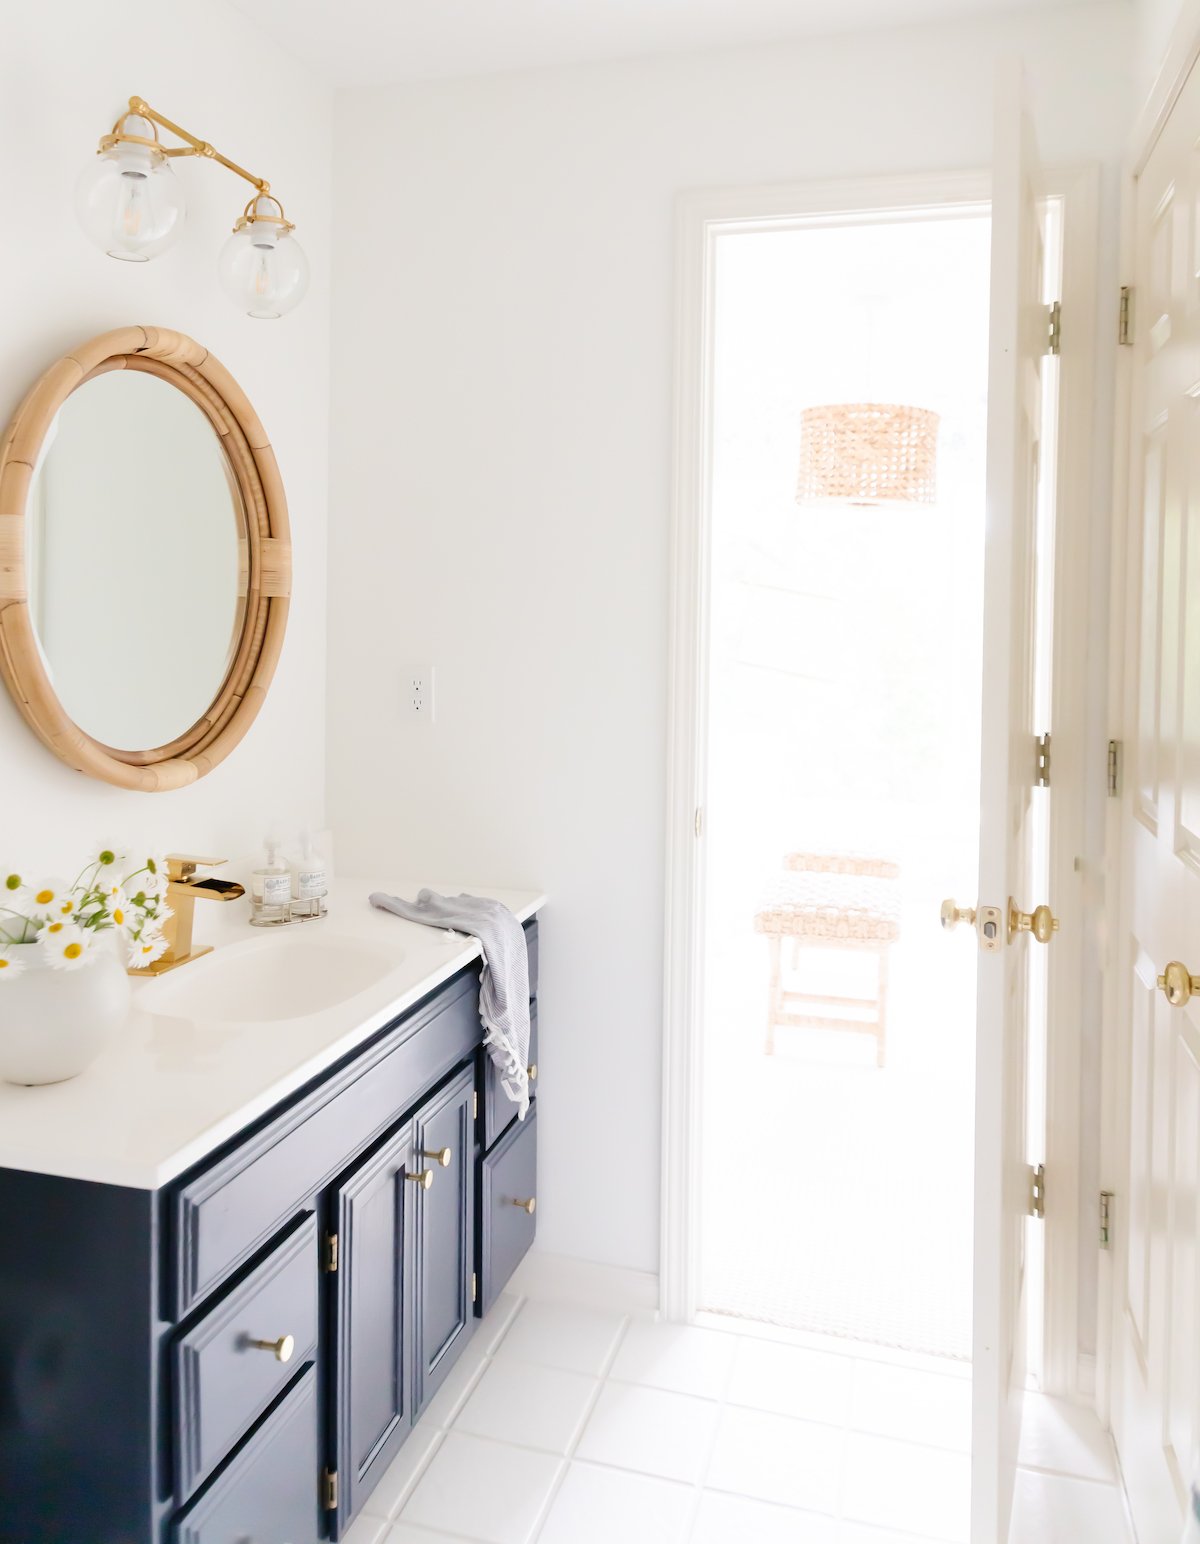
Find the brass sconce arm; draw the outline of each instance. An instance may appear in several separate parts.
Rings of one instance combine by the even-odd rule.
[[[182,146],[168,147],[155,143],[155,148],[166,157],[201,156],[215,161],[251,184],[262,194],[269,193],[270,185],[266,180],[256,176],[218,151],[208,142],[200,139],[153,108],[141,97],[131,95],[128,105],[128,112],[117,121],[111,134],[104,136],[100,142],[100,149],[105,150],[122,141],[141,142],[140,137],[122,134],[122,126],[128,116],[138,116],[155,124],[185,142]]]

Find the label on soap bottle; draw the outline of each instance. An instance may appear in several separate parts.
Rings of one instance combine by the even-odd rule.
[[[301,867],[297,871],[296,877],[298,890],[298,899],[309,900],[323,897],[327,894],[326,873],[323,868],[309,870]]]
[[[291,899],[291,875],[287,872],[276,874],[265,874],[261,875],[263,904],[268,907],[287,906]]]

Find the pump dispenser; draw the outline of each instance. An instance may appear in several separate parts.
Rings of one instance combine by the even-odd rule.
[[[293,918],[303,919],[318,918],[326,914],[327,868],[324,858],[316,848],[311,833],[306,831],[301,834],[301,853],[292,861],[291,914]]]
[[[252,925],[267,926],[289,922],[292,891],[292,878],[290,868],[280,859],[280,843],[275,837],[268,837],[265,842],[266,861],[252,872],[250,894]]]

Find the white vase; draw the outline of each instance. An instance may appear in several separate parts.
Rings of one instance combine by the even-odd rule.
[[[81,1074],[99,1055],[128,1016],[131,1002],[130,981],[115,950],[106,938],[94,946],[87,963],[74,970],[54,969],[37,944],[19,946],[24,968],[0,983],[0,1080],[25,1086],[62,1082]]]

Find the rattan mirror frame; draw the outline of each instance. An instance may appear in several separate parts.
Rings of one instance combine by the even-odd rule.
[[[272,448],[248,398],[221,363],[201,345],[181,332],[132,325],[101,334],[61,358],[42,375],[18,407],[0,447],[0,672],[24,719],[47,748],[74,769],[123,788],[159,792],[191,784],[217,766],[240,742],[262,707],[277,664],[285,632],[291,587],[291,545],[285,493]],[[182,391],[205,412],[221,442],[242,497],[248,553],[246,602],[241,633],[223,683],[206,713],[173,743],[140,751],[114,750],[87,734],[64,712],[45,669],[30,613],[25,558],[26,504],[39,451],[57,411],[72,392],[92,377],[116,368],[147,371]]]

